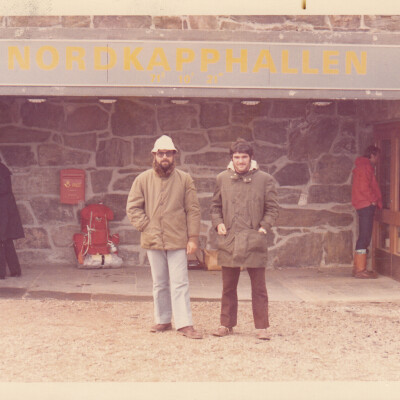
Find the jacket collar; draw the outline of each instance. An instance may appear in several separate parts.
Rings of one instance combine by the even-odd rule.
[[[248,172],[244,174],[237,174],[234,169],[233,163],[231,160],[227,167],[228,171],[231,172],[231,179],[236,180],[242,179],[245,183],[249,183],[252,179],[251,176],[255,171],[259,169],[258,164],[255,160],[251,160],[250,168]]]

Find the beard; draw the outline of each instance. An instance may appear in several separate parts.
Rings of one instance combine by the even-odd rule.
[[[162,160],[160,164],[154,156],[153,163],[153,167],[156,173],[161,177],[169,177],[173,171],[175,167],[175,161],[173,158],[172,162],[169,162],[169,160]]]

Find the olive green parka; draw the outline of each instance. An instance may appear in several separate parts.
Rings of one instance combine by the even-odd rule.
[[[274,178],[269,174],[259,170],[256,162],[252,160],[250,170],[244,174],[236,174],[232,162],[228,165],[228,169],[219,174],[216,179],[216,188],[212,199],[211,210],[212,225],[216,230],[220,223],[224,223],[227,231],[227,235],[218,235],[218,264],[227,267],[266,267],[268,255],[267,235],[257,231],[262,227],[269,232],[278,215],[278,207],[276,187]]]

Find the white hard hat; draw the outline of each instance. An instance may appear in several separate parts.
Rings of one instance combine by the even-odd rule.
[[[174,145],[172,140],[169,136],[165,135],[162,135],[161,137],[157,139],[152,150],[152,153],[154,153],[158,151],[159,150],[172,150],[177,151],[177,150]]]

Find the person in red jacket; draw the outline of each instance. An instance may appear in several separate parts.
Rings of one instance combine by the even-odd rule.
[[[378,161],[380,150],[378,147],[371,145],[365,151],[364,156],[358,157],[355,161],[355,167],[353,171],[352,198],[352,204],[357,211],[359,223],[359,234],[356,244],[354,260],[353,275],[356,278],[366,279],[377,278],[377,274],[372,271],[367,271],[366,266],[367,254],[372,235],[374,214],[377,207],[382,209],[382,196],[375,174],[375,166]]]

